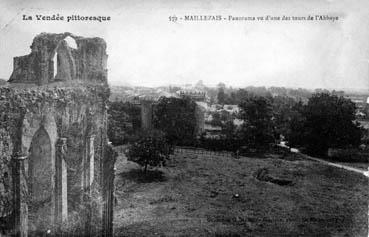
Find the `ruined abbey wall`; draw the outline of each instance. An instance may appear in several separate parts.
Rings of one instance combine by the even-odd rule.
[[[39,85],[56,81],[63,81],[78,80],[100,82],[106,81],[107,75],[106,63],[107,64],[106,44],[104,40],[100,38],[87,38],[76,36],[70,33],[56,34],[50,34],[42,33],[34,38],[31,48],[31,54],[14,58],[14,69],[9,81],[15,83],[34,83]],[[77,48],[68,47],[67,42],[63,39],[71,37],[75,41]]]
[[[69,33],[62,34],[41,34],[33,40],[31,55],[14,58],[14,71],[7,85],[0,86],[0,230],[8,234],[17,233],[22,236],[40,236],[48,232],[54,235],[63,232],[79,236],[109,236],[112,232],[112,204],[115,154],[107,139],[107,104],[110,92],[107,84],[105,42],[99,38],[86,38],[74,36]],[[78,44],[78,49],[70,48],[63,39],[72,35]],[[54,52],[59,52],[56,58],[58,66],[56,74],[52,69]]]

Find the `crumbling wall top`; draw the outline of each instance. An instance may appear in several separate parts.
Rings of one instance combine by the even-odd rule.
[[[36,36],[33,41],[31,47],[31,54],[14,58],[14,65],[13,72],[9,80],[10,83],[32,83],[42,85],[58,81],[70,81],[74,80],[100,82],[107,83],[107,71],[106,66],[107,62],[106,43],[102,38],[95,37],[89,38],[74,35],[71,33],[68,32],[59,34],[43,33]],[[75,45],[74,47],[67,42],[70,42]]]

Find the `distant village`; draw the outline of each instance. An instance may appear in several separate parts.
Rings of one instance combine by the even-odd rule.
[[[194,84],[174,85],[155,87],[111,86],[110,102],[116,102],[131,103],[141,108],[141,126],[144,128],[151,128],[152,113],[147,114],[147,106],[151,106],[157,102],[162,97],[189,98],[195,102],[200,112],[197,121],[199,129],[197,133],[205,133],[208,138],[216,138],[221,135],[222,127],[222,122],[231,119],[237,128],[244,122],[238,118],[239,109],[236,92],[241,88],[233,88],[223,83],[219,83],[216,87],[207,87],[201,80]],[[242,89],[259,96],[284,97],[292,98],[295,101],[300,101],[305,104],[313,93],[328,93],[349,99],[356,105],[356,119],[364,129],[369,129],[369,94],[364,91],[352,91],[318,89],[312,90],[300,88],[296,89],[281,87],[260,87],[250,86]],[[127,121],[127,126],[132,127],[131,122]],[[219,98],[223,96],[226,98]]]

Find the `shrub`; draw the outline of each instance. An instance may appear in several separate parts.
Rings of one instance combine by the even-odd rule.
[[[161,166],[165,166],[165,162],[169,159],[170,155],[174,150],[172,146],[168,143],[165,137],[164,133],[156,130],[151,130],[143,133],[138,140],[130,145],[127,155],[128,156],[128,160],[137,163],[144,168],[145,173],[146,173],[148,166],[154,167]]]

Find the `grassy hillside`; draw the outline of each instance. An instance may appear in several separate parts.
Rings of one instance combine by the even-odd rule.
[[[239,159],[228,157],[215,157],[187,153],[176,154],[170,166],[149,174],[154,181],[142,177],[136,164],[126,161],[125,156],[120,156],[117,163],[116,192],[116,203],[114,217],[115,236],[298,236],[367,236],[368,218],[368,179],[361,175],[292,157],[288,160],[272,158],[261,159],[244,157]],[[262,168],[266,168],[268,172],[266,181],[261,181],[255,176]],[[287,180],[292,182],[277,184],[270,180]]]

